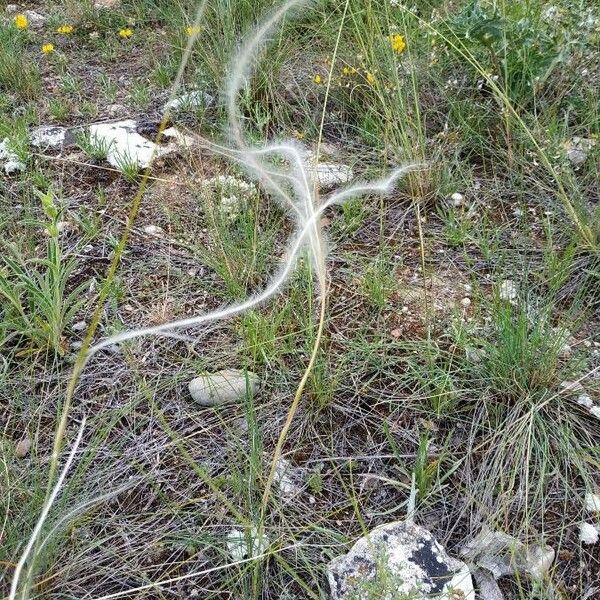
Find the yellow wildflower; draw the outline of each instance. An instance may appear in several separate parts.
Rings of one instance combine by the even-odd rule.
[[[118,32],[118,34],[122,39],[126,39],[131,38],[133,34],[133,30],[131,28],[127,27],[122,29]]]
[[[349,67],[345,66],[342,69],[342,74],[346,76],[348,76],[351,74],[351,70]]]
[[[376,82],[376,79],[374,74],[370,72],[366,72],[365,77],[366,75],[366,79],[369,85],[373,86]]]
[[[15,24],[18,29],[26,29],[28,26],[28,20],[25,14],[17,14],[14,19]]]
[[[185,33],[190,37],[191,37],[200,33],[202,27],[198,26],[189,26],[185,28]]]
[[[320,74],[316,74],[313,79],[316,84],[321,84],[322,82],[322,78]]]
[[[42,46],[41,50],[43,54],[47,55],[53,52],[54,50],[54,45],[51,43],[47,43],[43,45]]]
[[[56,29],[56,33],[63,34],[71,34],[75,28],[71,25],[65,24],[60,26]]]
[[[393,51],[398,54],[401,54],[404,50],[406,46],[406,43],[402,35],[396,33],[390,36],[390,41]]]

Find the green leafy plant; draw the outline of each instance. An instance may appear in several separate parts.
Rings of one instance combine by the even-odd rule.
[[[488,67],[489,71],[501,77],[506,92],[511,101],[519,104],[528,103],[533,99],[533,91],[544,83],[553,71],[565,58],[564,45],[557,28],[548,27],[539,18],[539,12],[528,4],[516,3],[512,6],[507,6],[502,14],[495,4],[486,6],[479,0],[473,0],[447,22],[452,37],[453,35]]]
[[[75,259],[64,255],[61,247],[59,227],[60,209],[55,205],[52,192],[38,193],[43,209],[48,221],[37,225],[44,226],[48,236],[46,247],[46,257],[38,259],[25,259],[14,245],[4,244],[3,265],[0,271],[0,296],[3,300],[4,307],[0,327],[0,346],[14,346],[20,354],[26,354],[50,351],[63,356],[67,349],[63,332],[83,303],[85,282],[68,291],[68,282],[76,265]]]

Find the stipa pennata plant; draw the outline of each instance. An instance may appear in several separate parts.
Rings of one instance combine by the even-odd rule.
[[[241,314],[271,299],[288,281],[301,255],[307,253],[314,267],[314,273],[321,295],[320,319],[310,360],[291,405],[275,449],[270,472],[264,488],[257,532],[259,540],[264,532],[264,519],[278,459],[307,381],[317,360],[325,316],[326,275],[325,250],[319,225],[322,214],[328,208],[365,195],[390,193],[399,179],[407,173],[421,167],[415,163],[394,169],[387,177],[371,182],[362,182],[320,197],[311,171],[306,163],[302,149],[293,142],[272,143],[258,148],[247,145],[237,103],[252,66],[270,31],[301,0],[290,0],[275,10],[271,15],[243,45],[231,65],[231,76],[226,90],[227,106],[232,137],[238,148],[228,148],[205,140],[204,145],[211,150],[235,161],[260,183],[265,193],[280,204],[295,224],[295,230],[288,244],[281,267],[271,278],[263,289],[252,296],[209,313],[155,326],[131,330],[109,337],[90,347],[91,337],[100,317],[102,307],[100,302],[91,320],[91,325],[81,350],[76,360],[57,428],[49,475],[50,485],[54,484],[58,469],[59,457],[78,378],[93,355],[109,347],[142,337],[154,335],[172,335],[174,330],[201,326]],[[28,568],[30,574],[35,567],[35,540],[54,500],[58,495],[66,473],[63,469],[57,484],[48,495],[41,518],[19,562],[22,568],[30,554],[33,558]],[[103,291],[109,289],[118,263],[118,258],[128,238],[128,229],[117,247],[109,275],[101,290],[100,299],[105,298]],[[11,589],[10,600],[15,599],[19,586],[20,568],[15,573]],[[147,169],[133,205],[138,206],[144,191],[148,175]],[[217,182],[222,191],[235,184],[225,179]],[[236,185],[238,190],[254,196],[253,187]],[[206,2],[202,2],[194,26],[198,26]],[[180,74],[184,71],[187,53],[181,65]],[[129,227],[134,223],[131,217]],[[29,574],[25,581],[31,581]]]

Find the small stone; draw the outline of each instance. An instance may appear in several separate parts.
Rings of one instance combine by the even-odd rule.
[[[450,557],[429,531],[411,522],[398,521],[375,528],[371,533],[357,541],[348,553],[335,559],[328,565],[327,574],[330,586],[332,600],[347,600],[371,597],[370,592],[375,592],[374,597],[389,599],[409,597],[414,600],[422,600],[433,597],[443,600],[458,598],[465,600],[476,600],[470,571],[465,563]]]
[[[99,9],[114,8],[118,7],[121,1],[122,0],[95,0],[94,4],[94,8],[98,10]]]
[[[17,154],[10,149],[10,142],[8,138],[5,138],[0,144],[0,163],[3,163],[3,168],[6,175],[13,175],[19,172],[25,171],[26,167],[25,163],[20,160]]]
[[[148,225],[143,228],[144,233],[148,235],[155,236],[160,236],[164,234],[164,230],[159,226],[153,225]]]
[[[277,462],[275,471],[274,482],[278,485],[280,493],[284,501],[288,501],[294,498],[301,492],[301,488],[295,483],[295,479],[293,475],[294,470],[290,461],[282,457],[281,456]]]
[[[46,17],[43,15],[33,10],[25,10],[23,14],[27,17],[28,22],[29,26],[33,29],[38,29],[42,27],[46,21]]]
[[[467,297],[466,297],[461,300],[461,305],[464,307],[469,307],[471,304],[471,299]]]
[[[600,512],[600,495],[590,492],[585,495],[585,506],[586,510],[593,512]]]
[[[259,378],[255,373],[234,369],[227,369],[211,374],[207,373],[194,379],[189,383],[188,388],[192,398],[202,406],[212,407],[239,402],[245,399],[247,393],[251,398],[256,392],[259,385]]]
[[[173,112],[184,109],[185,110],[195,110],[209,106],[213,103],[214,99],[210,94],[199,90],[189,92],[185,93],[171,100],[164,105],[163,112],[169,111]]]
[[[583,138],[575,136],[565,144],[567,159],[575,166],[580,166],[586,161],[591,150],[597,143],[595,139],[591,138]]]
[[[451,199],[454,207],[459,207],[463,205],[465,199],[463,195],[464,194],[458,193],[460,192],[456,192],[451,195]]]
[[[263,553],[267,548],[269,544],[268,538],[264,535],[259,539],[258,530],[253,526],[250,531],[246,533],[243,529],[235,528],[231,529],[227,536],[227,547],[231,556],[234,561],[239,561],[257,556]]]
[[[16,4],[8,4],[5,9],[5,12],[10,15],[12,15],[18,13],[20,9],[18,5]]]
[[[600,538],[600,531],[596,525],[590,523],[582,522],[580,525],[580,533],[579,538],[582,543],[586,545],[593,545],[597,543]]]
[[[590,414],[598,419],[600,419],[600,406],[592,406],[589,410]]]
[[[87,325],[86,321],[82,320],[73,324],[71,328],[73,331],[78,332],[84,331],[87,327]]]
[[[17,458],[22,458],[26,457],[30,450],[32,443],[31,439],[28,436],[17,443],[15,449],[15,454]]]
[[[196,144],[196,139],[192,135],[188,135],[182,132],[175,127],[171,127],[164,130],[162,134],[163,138],[167,139],[167,140],[171,139],[181,146],[185,148],[190,148]]]
[[[396,339],[400,338],[402,334],[402,330],[398,328],[394,328],[390,333],[391,336]]]
[[[593,407],[593,400],[588,394],[585,393],[581,394],[577,397],[577,403],[582,406],[589,408]]]
[[[106,113],[113,118],[118,117],[123,115],[127,112],[127,108],[121,104],[111,104],[106,106]]]
[[[309,165],[308,168],[311,177],[316,180],[318,187],[322,189],[330,189],[347,183],[353,179],[354,173],[351,167],[342,164],[324,163],[320,163],[317,165]]]
[[[501,300],[506,301],[512,302],[516,299],[517,295],[517,289],[515,283],[511,280],[504,280],[501,285],[499,295]]]
[[[30,142],[32,146],[42,149],[60,149],[64,145],[67,133],[67,128],[56,126],[42,126],[34,129],[30,132]]]

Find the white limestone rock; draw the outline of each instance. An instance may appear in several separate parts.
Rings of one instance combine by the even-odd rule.
[[[67,135],[67,129],[59,126],[41,126],[34,129],[30,132],[30,142],[32,146],[43,150],[50,149],[59,149],[64,146]]]
[[[471,564],[492,573],[495,579],[516,574],[529,576],[534,579],[541,579],[551,566],[555,558],[555,550],[549,546],[535,545],[526,545],[514,537],[503,532],[492,531],[485,528],[461,550],[461,557]]]
[[[584,407],[589,408],[593,407],[594,404],[592,399],[591,396],[586,393],[583,393],[578,396],[576,400],[578,404]]]
[[[192,398],[202,406],[214,407],[239,402],[245,399],[247,394],[251,397],[255,394],[259,386],[259,379],[257,375],[251,372],[234,369],[225,369],[212,374],[206,373],[194,379],[189,383],[188,388]]]
[[[354,170],[349,166],[344,164],[332,162],[317,162],[315,152],[305,147],[299,147],[299,153],[301,158],[305,165],[309,175],[321,190],[327,190],[344,185],[349,182],[354,178]],[[329,149],[327,155],[335,160],[336,153],[334,149]],[[324,151],[328,148],[322,148]]]
[[[266,535],[259,536],[257,529],[253,526],[249,531],[245,531],[239,528],[232,528],[228,533],[226,542],[229,553],[234,561],[239,561],[257,556],[265,552],[269,545],[269,541]]]
[[[111,123],[98,123],[90,125],[89,130],[90,138],[96,140],[98,144],[103,144],[108,148],[107,159],[112,166],[120,169],[126,164],[135,164],[140,170],[148,167],[154,154],[161,154],[155,143],[140,135],[136,130],[136,122],[130,119]]]
[[[452,205],[457,208],[462,206],[464,203],[465,199],[464,195],[458,192],[454,192],[451,196],[450,198],[452,202]]]
[[[165,139],[174,141],[181,146],[185,148],[190,148],[196,144],[196,138],[191,135],[185,134],[175,127],[170,127],[165,129],[162,134]]]
[[[148,235],[150,236],[157,237],[164,235],[164,231],[160,226],[154,225],[148,225],[143,228],[143,232]]]
[[[163,112],[175,112],[181,110],[195,110],[209,106],[213,103],[214,99],[210,94],[200,90],[189,91],[174,98],[166,103],[163,108]]]
[[[332,600],[347,600],[370,597],[369,592],[383,600],[393,600],[406,597],[416,600],[435,597],[441,600],[452,600],[459,597],[465,600],[476,600],[470,570],[463,562],[450,557],[429,531],[411,522],[397,521],[378,527],[366,536],[358,540],[347,554],[334,559],[328,566],[327,572]]]
[[[26,167],[25,163],[20,160],[18,155],[10,149],[10,142],[8,138],[5,138],[0,144],[0,164],[5,174],[9,176],[14,175],[19,172],[25,171]]]

